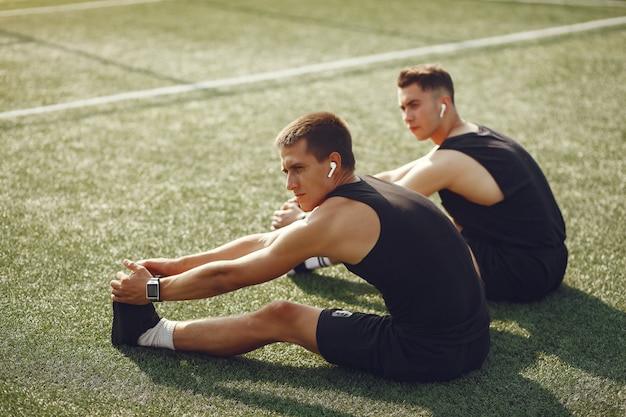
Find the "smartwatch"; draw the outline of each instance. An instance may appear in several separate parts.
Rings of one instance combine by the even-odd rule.
[[[160,294],[160,276],[157,276],[150,279],[146,284],[146,298],[151,301],[157,301],[157,302],[161,301]]]

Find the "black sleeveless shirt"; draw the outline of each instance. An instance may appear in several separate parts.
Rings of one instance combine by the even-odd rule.
[[[475,272],[467,244],[446,215],[426,197],[402,187],[367,176],[358,182],[342,185],[329,194],[328,198],[339,196],[362,202],[375,210],[379,218],[381,231],[377,243],[361,262],[355,265],[345,264],[348,269],[374,286],[380,291],[394,323],[406,337],[417,336],[421,340],[430,340],[434,343],[457,345],[470,342],[488,331],[489,316],[480,279]]]
[[[508,137],[483,126],[479,126],[479,131],[448,138],[442,144],[438,150],[454,150],[464,153],[477,161],[490,173],[504,194],[504,200],[492,206],[486,206],[474,203],[457,194],[445,189],[439,191],[442,204],[448,212],[463,228],[463,233],[472,235],[491,242],[529,248],[549,248],[563,246],[566,235],[565,225],[562,215],[548,183],[542,171],[530,154],[517,143]]]

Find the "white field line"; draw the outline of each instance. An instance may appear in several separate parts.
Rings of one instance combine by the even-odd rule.
[[[101,0],[90,2],[52,6],[37,7],[29,8],[0,11],[0,17],[10,17],[49,13],[69,11],[94,9],[99,8],[138,4],[145,3],[154,3],[168,0]],[[605,7],[626,7],[626,2],[615,0],[481,0],[491,2],[541,4],[569,5],[576,6]]]
[[[147,3],[154,3],[163,1],[165,0],[103,0],[101,1],[97,1],[64,5],[41,7],[28,8],[11,10],[0,11],[0,17],[11,17],[59,12],[70,11],[95,9],[98,8],[113,7],[138,4]]]
[[[580,6],[597,7],[626,7],[626,2],[617,0],[482,0],[482,1],[506,3],[515,3],[538,4],[544,5],[548,4],[555,5]]]
[[[229,78],[145,90],[141,90],[50,105],[9,111],[0,113],[0,119],[6,119],[106,104],[130,100],[145,99],[161,96],[180,94],[194,91],[244,85],[266,81],[272,81],[304,75],[334,70],[340,70],[396,60],[402,60],[429,55],[451,53],[471,49],[508,44],[515,42],[527,41],[626,24],[626,16],[600,20],[570,25],[516,33],[479,39],[422,47],[418,48],[371,55],[274,71]]]

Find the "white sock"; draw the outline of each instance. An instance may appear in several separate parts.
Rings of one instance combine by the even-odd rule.
[[[331,266],[333,265],[328,257],[313,257],[308,259],[304,262],[304,263],[307,269],[313,270],[318,268]]]
[[[145,332],[138,338],[137,343],[140,346],[163,348],[167,348],[175,351],[173,340],[173,332],[177,322],[162,318],[156,325]]]

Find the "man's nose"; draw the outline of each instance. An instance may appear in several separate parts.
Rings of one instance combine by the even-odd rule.
[[[287,190],[291,191],[297,188],[297,182],[294,175],[288,174],[287,177],[286,182],[286,186]]]

